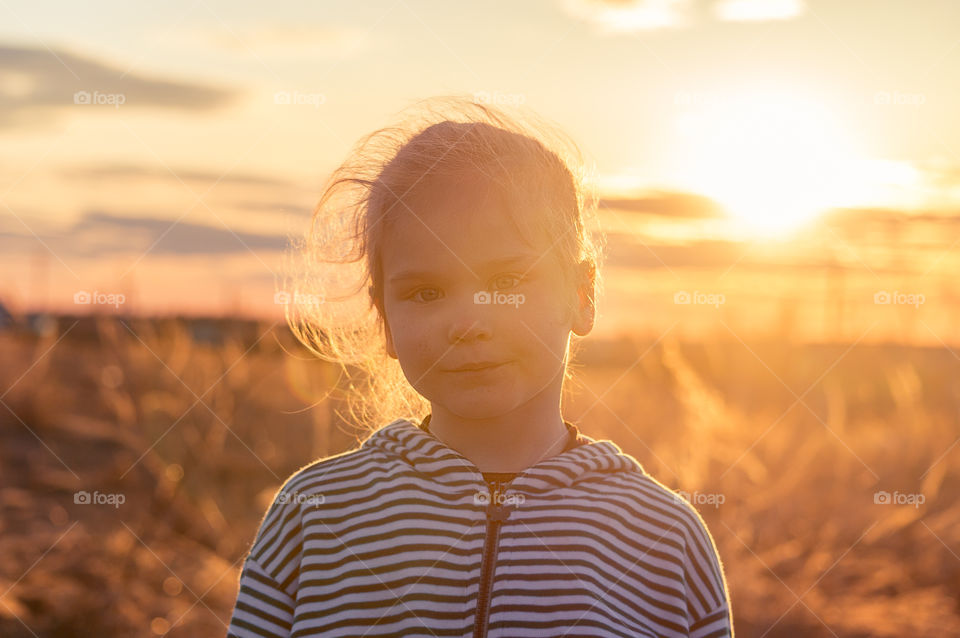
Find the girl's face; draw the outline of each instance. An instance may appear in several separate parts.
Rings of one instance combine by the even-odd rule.
[[[385,235],[382,252],[386,345],[389,355],[398,359],[406,378],[423,397],[463,418],[494,418],[507,414],[547,391],[559,402],[570,330],[585,336],[593,325],[593,281],[587,278],[574,293],[564,281],[553,257],[547,253],[548,244],[536,251],[521,240],[501,207],[486,204],[466,210],[457,205],[456,197],[444,204],[398,211]],[[576,313],[567,309],[574,294],[580,302]]]

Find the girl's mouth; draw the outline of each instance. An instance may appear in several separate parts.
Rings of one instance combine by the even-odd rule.
[[[478,363],[469,364],[453,369],[448,370],[448,372],[463,373],[470,373],[485,372],[491,370],[497,369],[505,365],[510,362],[476,362]]]

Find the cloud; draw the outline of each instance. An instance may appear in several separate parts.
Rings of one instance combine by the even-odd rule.
[[[936,250],[941,248],[940,243],[950,244],[960,231],[960,211],[956,210],[947,212],[927,211],[907,211],[894,209],[870,207],[858,208],[833,208],[821,216],[821,223],[841,232],[851,239],[865,234],[866,229],[887,233],[888,238],[911,232],[922,235],[922,228],[927,230],[927,237],[923,243],[924,247]]]
[[[249,173],[228,172],[225,176],[212,171],[183,168],[168,169],[164,167],[123,164],[102,164],[92,166],[84,165],[74,166],[61,169],[58,174],[69,180],[84,181],[105,180],[109,181],[151,179],[156,180],[213,183],[228,184],[238,186],[251,186],[274,187],[284,189],[296,189],[297,186],[284,179],[268,175]]]
[[[570,15],[593,24],[603,34],[632,32],[684,26],[689,22],[688,11],[691,0],[564,0],[563,7]]]
[[[231,205],[238,210],[248,211],[257,213],[275,215],[279,214],[310,219],[312,211],[309,207],[305,206],[298,202],[288,201],[251,202],[245,201],[236,201]]]
[[[73,235],[93,238],[106,237],[122,237],[131,233],[147,240],[143,250],[156,242],[150,252],[154,254],[216,254],[245,252],[248,248],[254,250],[282,251],[287,245],[287,237],[230,230],[224,226],[217,227],[181,221],[175,224],[173,219],[154,217],[133,217],[116,215],[100,211],[90,211],[69,231]],[[118,243],[110,241],[102,242],[101,249],[125,252],[130,250],[130,243],[128,238]]]
[[[181,182],[201,193],[205,194],[216,188],[221,197],[215,205],[239,212],[255,214],[259,220],[265,215],[306,219],[311,216],[317,190],[278,176],[257,172],[214,171],[181,167],[106,163],[93,165],[78,165],[62,167],[57,172],[59,176],[69,181],[81,183],[84,189],[99,190],[109,187],[114,194],[122,187],[127,187],[126,194],[158,184],[180,190]]]
[[[695,25],[698,11],[693,0],[562,0],[564,10],[572,16],[594,25],[600,33],[605,35],[685,27]],[[805,11],[804,0],[716,0],[712,5],[712,15],[720,21],[765,21],[793,19]]]
[[[686,243],[665,243],[648,238],[644,241],[632,234],[611,232],[607,234],[608,246],[608,254],[605,266],[640,270],[657,269],[666,267],[675,268],[693,267],[702,268],[724,268],[737,261],[743,253],[743,245],[738,242],[719,240],[703,240]]]
[[[285,236],[233,230],[223,227],[192,223],[159,216],[126,216],[98,210],[88,212],[70,227],[60,231],[34,229],[40,240],[56,254],[65,258],[105,257],[113,255],[149,252],[153,255],[218,255],[260,250],[282,252],[288,247],[288,240]],[[0,251],[8,254],[34,252],[37,246],[37,238],[21,226],[16,227],[11,225],[10,229],[0,229]]]
[[[726,217],[722,207],[714,201],[706,197],[691,193],[664,191],[651,191],[641,196],[627,197],[605,197],[600,200],[600,206],[633,213],[665,217],[692,219],[709,219]]]
[[[232,89],[213,87],[187,82],[139,75],[122,68],[65,51],[0,45],[0,128],[29,125],[44,127],[68,111],[75,113],[93,109],[119,108],[128,109],[172,109],[184,111],[203,111],[219,108],[237,98],[238,92]]]
[[[821,247],[807,247],[799,243],[774,254],[745,242],[707,239],[682,242],[667,242],[649,238],[642,239],[627,233],[614,232],[607,234],[607,258],[603,267],[641,271],[668,269],[673,270],[693,269],[703,272],[725,272],[735,264],[738,271],[748,271],[769,274],[782,271],[786,277],[805,270],[817,273],[840,270],[862,274],[865,269],[863,262],[838,259],[828,250]],[[871,244],[863,240],[864,227],[881,231],[881,226],[870,220],[866,224],[850,228],[843,240],[851,250],[868,247],[877,255],[884,255],[869,267],[871,274],[902,276],[907,273],[902,265],[897,265],[894,256],[904,256],[903,248],[890,243]],[[928,236],[937,231],[956,230],[957,220],[941,218],[929,230]],[[934,260],[942,254],[947,244],[935,246],[928,244],[918,250],[931,252]],[[923,230],[911,225],[912,233]],[[843,231],[832,225],[834,234]]]
[[[793,19],[802,14],[805,10],[804,0],[720,0],[713,5],[714,15],[721,21],[767,21]]]

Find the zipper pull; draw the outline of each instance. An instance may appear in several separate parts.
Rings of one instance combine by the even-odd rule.
[[[513,510],[515,509],[515,505],[511,504],[503,505],[495,503],[489,503],[486,512],[488,520],[502,522],[508,519]]]

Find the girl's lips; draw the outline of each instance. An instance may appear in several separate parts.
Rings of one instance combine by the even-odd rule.
[[[449,370],[447,372],[464,373],[472,373],[483,372],[501,367],[510,362],[502,362],[500,363],[480,363]]]

